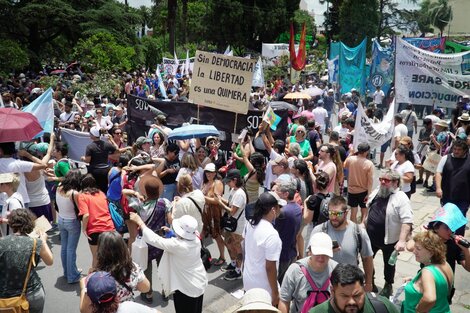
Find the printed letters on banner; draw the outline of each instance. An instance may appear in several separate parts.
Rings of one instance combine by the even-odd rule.
[[[256,60],[229,56],[201,51],[196,51],[195,64],[191,83],[190,98],[193,102],[200,105],[237,113],[244,114],[248,112],[249,99],[254,70],[256,64]]]
[[[443,107],[454,108],[457,102],[460,101],[462,96],[470,94],[470,51],[456,54],[437,54],[417,48],[401,39],[398,38],[396,52],[396,75],[395,79],[396,93],[396,101],[399,103],[407,103],[423,105],[433,105]]]

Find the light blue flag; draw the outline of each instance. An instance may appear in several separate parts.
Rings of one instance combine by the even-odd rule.
[[[351,92],[349,91],[354,88],[363,94],[365,90],[366,80],[365,66],[366,54],[366,37],[358,46],[351,48],[342,43],[341,42],[339,57],[339,83],[341,87],[341,93]]]
[[[370,70],[368,79],[367,83],[367,87],[370,97],[376,91],[376,87],[380,86],[385,95],[389,92],[392,82],[394,78],[394,61],[393,50],[391,47],[385,48],[381,47],[379,43],[374,39],[372,50],[372,62],[370,66]]]
[[[160,71],[159,67],[157,64],[156,73],[156,74],[158,78],[158,86],[160,91],[162,95],[165,99],[168,99],[168,97],[166,93],[165,86],[164,86]]]
[[[332,83],[337,83],[338,81],[339,67],[339,62],[340,42],[332,42],[330,45],[330,51],[327,63],[328,64],[328,68],[329,82]]]
[[[260,56],[256,64],[252,81],[252,86],[257,87],[262,87],[265,85],[264,78],[263,66],[262,63],[261,58]]]
[[[454,232],[461,227],[467,224],[467,220],[460,210],[455,204],[451,203],[446,203],[445,205],[437,210],[432,217],[430,222],[441,222],[447,225],[452,232]],[[429,228],[429,223],[428,226]]]
[[[52,133],[54,124],[54,111],[52,93],[53,92],[52,88],[48,88],[47,90],[30,104],[23,109],[24,112],[28,112],[34,115],[38,120],[43,130],[34,137],[35,138],[41,137],[45,133]]]

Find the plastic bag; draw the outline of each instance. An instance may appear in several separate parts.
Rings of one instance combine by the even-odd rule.
[[[148,260],[148,246],[147,244],[142,237],[138,236],[132,245],[132,252],[131,256],[133,261],[140,266],[143,271],[147,270]]]

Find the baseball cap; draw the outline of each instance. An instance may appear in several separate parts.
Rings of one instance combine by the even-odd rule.
[[[204,171],[212,172],[216,172],[216,167],[214,163],[209,163],[205,166]]]
[[[315,256],[318,255],[325,255],[331,257],[333,257],[333,247],[332,240],[328,234],[321,232],[313,234],[310,238],[308,248],[310,248],[311,253]]]
[[[286,158],[284,156],[280,155],[275,158],[275,159],[270,161],[271,165],[280,165],[286,167],[288,166],[288,162]]]
[[[152,141],[152,140],[143,136],[139,136],[141,137],[138,137],[136,141],[136,145],[139,147],[146,143],[151,143]]]
[[[116,282],[114,278],[107,272],[102,271],[98,271],[91,274],[88,279],[86,284],[87,290],[86,292],[92,302],[97,304],[111,302],[115,297],[117,292],[116,287]]]
[[[93,127],[89,130],[91,131],[89,131],[92,136],[97,137],[99,138],[100,136],[100,127],[96,126]]]
[[[275,192],[269,191],[261,194],[258,199],[258,204],[262,206],[263,207],[271,207],[277,205],[281,206],[285,206],[287,203],[287,201],[280,198]]]
[[[271,296],[267,290],[260,288],[252,288],[246,292],[242,299],[242,307],[235,312],[256,311],[254,310],[266,311],[279,312],[281,311],[271,305],[272,300]]]
[[[228,171],[225,178],[223,179],[224,183],[226,183],[233,179],[236,179],[241,180],[241,174],[239,170],[237,169],[232,169]]]

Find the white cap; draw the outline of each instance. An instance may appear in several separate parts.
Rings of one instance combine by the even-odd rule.
[[[99,138],[100,136],[100,127],[96,126],[93,127],[89,130],[91,131],[89,131],[92,136]]]
[[[185,215],[181,217],[173,220],[172,225],[172,227],[175,233],[179,236],[187,240],[195,240],[198,234],[197,231],[197,227],[198,225],[197,220],[193,217],[189,215]]]
[[[214,163],[209,163],[205,166],[204,171],[212,172],[216,172],[216,167]]]
[[[333,257],[333,247],[332,240],[329,235],[323,232],[313,234],[310,238],[309,243],[307,250],[309,247],[312,254],[313,255],[325,255],[331,257]]]

